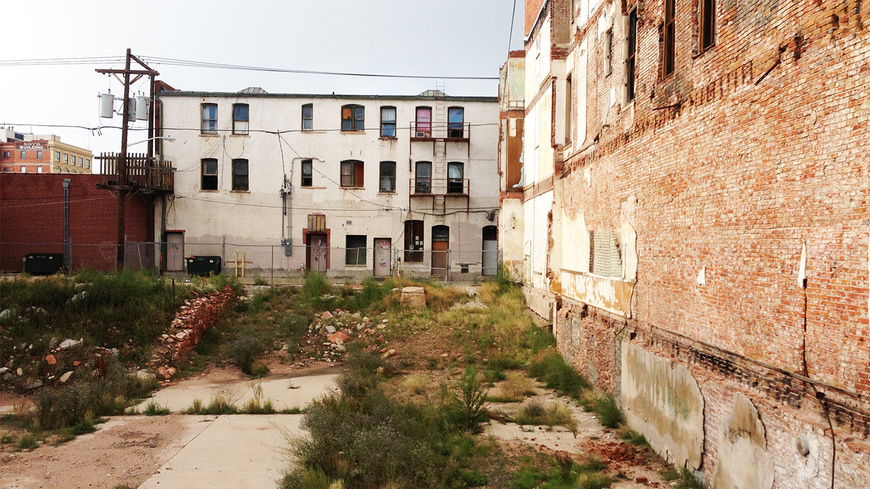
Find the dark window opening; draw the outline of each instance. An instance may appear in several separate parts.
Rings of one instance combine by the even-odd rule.
[[[665,4],[664,29],[663,38],[663,75],[667,76],[674,72],[675,66],[675,0],[664,0]]]
[[[233,174],[232,179],[232,190],[237,191],[249,191],[249,167],[247,159],[234,159],[232,162],[232,170]]]
[[[346,235],[346,265],[366,265],[366,235]]]
[[[431,162],[417,162],[415,166],[415,177],[414,194],[427,194],[431,193],[431,184],[432,166]]]
[[[627,46],[628,50],[626,62],[626,100],[630,102],[635,99],[636,58],[637,48],[637,25],[638,21],[637,14],[637,8],[635,7],[630,11],[629,16],[628,35]]]
[[[613,59],[613,30],[609,29],[605,34],[604,45],[604,52],[605,62],[604,71],[606,76],[612,73]]]
[[[714,45],[715,21],[715,0],[701,0],[699,4],[700,11],[699,14],[699,21],[700,51],[702,52],[708,49]]]
[[[380,183],[379,192],[395,192],[396,170],[396,162],[380,162]]]
[[[311,187],[313,184],[313,163],[311,159],[307,159],[301,161],[301,187]]]
[[[201,190],[218,190],[218,163],[217,159],[203,159],[201,163],[202,170],[201,183]]]
[[[418,263],[423,261],[424,224],[422,220],[410,220],[405,221],[404,244],[404,262]]]
[[[346,105],[342,107],[342,114],[341,131],[360,131],[364,130],[365,107],[358,105]]]
[[[363,179],[364,171],[364,167],[363,162],[355,160],[341,161],[341,170],[340,183],[341,187],[363,187],[364,185]]]

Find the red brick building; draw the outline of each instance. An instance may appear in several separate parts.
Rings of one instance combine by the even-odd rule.
[[[63,182],[69,178],[69,234],[72,252],[71,262],[73,270],[85,267],[108,271],[115,270],[118,229],[118,202],[111,192],[97,188],[101,175],[24,174],[0,172],[0,269],[4,272],[22,272],[23,256],[32,253],[64,253],[64,212],[65,204]],[[145,229],[150,218],[143,200],[134,196],[128,199],[126,209],[126,235],[129,242],[143,242],[149,239]],[[139,263],[129,256],[137,250],[128,248],[128,263]]]
[[[597,386],[615,393],[630,423],[670,460],[693,469],[711,487],[772,488],[870,487],[870,341],[868,282],[870,271],[870,159],[869,155],[870,3],[857,1],[780,3],[760,0],[627,2],[552,0],[527,3],[526,26],[524,167],[523,278],[532,308],[553,319],[560,351]]]
[[[53,173],[88,174],[92,173],[92,163],[93,155],[91,151],[61,142],[60,136],[52,135],[35,135],[18,133],[9,129],[0,129],[0,172],[7,173]]]

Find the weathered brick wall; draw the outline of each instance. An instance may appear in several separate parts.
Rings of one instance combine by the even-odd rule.
[[[831,487],[832,473],[835,487],[870,486],[870,445],[867,441],[870,386],[870,325],[868,321],[868,238],[870,231],[870,159],[868,153],[870,110],[866,91],[870,83],[870,32],[863,26],[870,18],[870,1],[777,3],[776,1],[720,1],[716,45],[705,53],[697,53],[696,4],[677,3],[677,53],[675,74],[662,79],[659,66],[659,42],[662,2],[644,4],[639,27],[637,98],[631,106],[620,104],[611,111],[597,143],[589,153],[566,155],[566,170],[560,180],[565,214],[572,218],[582,212],[588,229],[617,229],[626,218],[637,232],[638,269],[628,328],[647,349],[689,366],[700,385],[706,401],[704,474],[711,483],[716,469],[721,427],[740,391],[753,402],[767,430],[767,450],[776,462],[774,487]],[[592,314],[565,300],[555,328],[563,351],[584,374],[593,366],[600,386],[618,390],[619,377],[600,375],[609,368],[619,370],[617,348],[600,345],[609,332],[611,345],[621,340],[613,334],[620,326],[605,315]],[[589,46],[588,120],[601,116],[601,95],[621,84],[621,56],[607,79],[596,79],[604,51],[594,43]],[[808,460],[796,454],[795,439],[806,435],[814,445]],[[806,250],[806,290],[798,281],[803,246]],[[836,459],[831,442],[831,425],[837,430]],[[579,324],[585,338],[569,342]],[[597,132],[599,124],[589,123],[589,132]]]
[[[0,174],[0,270],[17,272],[22,270],[22,258],[29,253],[64,253],[64,203],[62,182],[66,178],[70,178],[70,238],[73,244],[73,268],[89,267],[104,270],[113,270],[116,264],[115,253],[117,242],[117,222],[118,202],[110,191],[97,189],[100,175],[47,174]],[[126,212],[126,232],[129,241],[146,241],[147,210],[142,200],[136,196],[128,198]]]

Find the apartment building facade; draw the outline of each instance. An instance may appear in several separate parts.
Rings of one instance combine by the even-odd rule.
[[[497,149],[497,97],[453,97],[436,90],[416,96],[370,96],[271,94],[255,88],[238,93],[162,92],[158,95],[161,133],[176,139],[162,141],[162,157],[176,162],[175,193],[157,207],[158,222],[162,222],[162,238],[169,243],[167,270],[180,270],[181,262],[171,260],[172,250],[184,249],[179,255],[215,255],[235,264],[242,258],[247,270],[293,275],[312,269],[333,277],[388,276],[398,273],[459,279],[495,274],[498,262],[496,218],[498,207]]]
[[[858,2],[767,2],[681,1],[529,0],[526,4],[523,182],[523,280],[531,308],[552,319],[560,352],[598,387],[615,392],[630,424],[670,461],[690,468],[710,487],[771,488],[870,487],[870,339],[868,286],[870,233],[867,83],[869,4]],[[502,209],[500,227],[510,227],[507,208]],[[501,155],[502,173],[510,162]]]
[[[39,135],[25,134],[4,128],[2,140],[0,144],[0,172],[9,173],[53,173],[88,174],[92,173],[91,163],[93,158],[93,153],[88,150],[62,142],[60,137],[55,135]]]

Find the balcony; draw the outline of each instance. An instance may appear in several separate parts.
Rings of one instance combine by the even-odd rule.
[[[439,207],[443,213],[447,211],[447,201],[457,198],[465,198],[466,210],[469,210],[470,200],[470,179],[448,178],[437,179],[433,178],[411,178],[409,182],[409,192],[412,202],[421,198],[427,198],[431,199],[431,208],[434,212]]]
[[[468,143],[470,139],[471,124],[466,122],[418,122],[412,121],[410,125],[410,140],[413,142],[432,142],[441,140],[452,142],[461,142]]]
[[[144,154],[127,154],[125,170],[121,175],[118,158],[121,154],[113,153],[103,153],[96,159],[101,161],[101,173],[98,187],[113,190],[127,190],[145,193],[174,193],[174,169],[170,161],[162,161]]]

